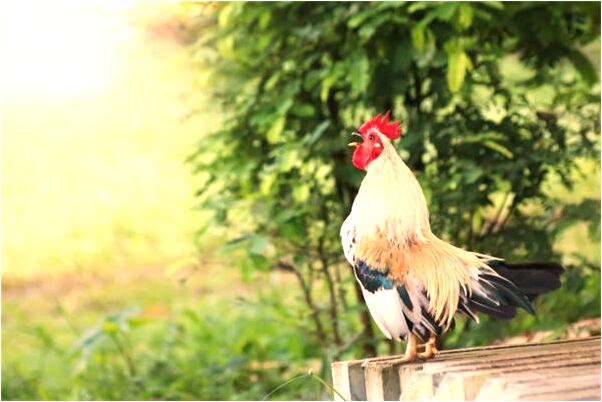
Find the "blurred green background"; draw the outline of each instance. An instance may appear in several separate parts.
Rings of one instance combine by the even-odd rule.
[[[329,382],[329,361],[400,352],[401,345],[386,342],[370,320],[340,249],[338,231],[364,173],[354,170],[347,145],[349,133],[370,116],[389,108],[405,129],[397,148],[426,190],[434,233],[455,244],[517,261],[536,260],[559,261],[567,268],[561,289],[536,301],[537,316],[521,313],[509,323],[485,319],[478,325],[460,319],[442,341],[447,348],[507,341],[546,340],[599,333],[600,301],[600,5],[596,3],[205,3],[141,4],[135,1],[103,4],[37,3],[35,8],[8,2],[2,9],[3,85],[2,124],[2,267],[2,398],[6,400],[41,399],[261,399],[285,381],[302,376],[270,396],[276,399],[329,399],[332,392],[315,378]]]

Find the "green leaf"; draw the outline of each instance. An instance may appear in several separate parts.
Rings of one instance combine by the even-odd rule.
[[[300,164],[301,161],[298,149],[292,148],[288,148],[280,155],[278,169],[281,172],[288,172]]]
[[[290,111],[292,114],[296,116],[305,118],[314,116],[315,112],[315,110],[314,106],[308,103],[295,103],[292,107]]]
[[[454,16],[459,4],[455,2],[448,2],[442,4],[429,13],[436,18],[443,21],[450,21]]]
[[[257,269],[261,270],[265,270],[269,268],[269,264],[268,259],[264,256],[259,254],[253,253],[249,256],[254,268]]]
[[[147,317],[133,317],[126,320],[129,327],[134,328],[138,328],[152,323],[154,321],[153,320]]]
[[[512,159],[514,155],[513,154],[509,149],[502,145],[496,142],[489,140],[483,141],[483,145],[499,153],[509,159]]]
[[[428,2],[422,1],[414,1],[416,2],[411,2],[406,11],[410,14],[414,13],[421,10],[425,9],[429,7],[433,7]]]
[[[371,25],[365,25],[360,28],[359,33],[360,38],[362,39],[361,43],[365,43],[367,41],[374,35],[377,30],[377,28]]]
[[[360,26],[365,20],[374,14],[373,10],[368,9],[368,10],[361,12],[360,12],[356,14],[347,21],[347,26],[350,28],[356,28]]]
[[[227,58],[225,59],[229,58],[234,57],[234,37],[231,35],[229,35],[225,37],[218,43],[217,48],[222,57]]]
[[[577,49],[573,49],[570,54],[570,60],[581,76],[589,85],[596,83],[598,79],[598,74],[596,69],[588,57],[581,52]]]
[[[425,39],[424,28],[424,24],[419,23],[413,27],[411,33],[412,41],[413,45],[416,50],[421,51],[424,47]]]
[[[485,6],[499,10],[503,10],[504,9],[504,5],[503,2],[497,1],[483,1],[485,2],[480,2],[479,5],[481,5]]]
[[[259,26],[262,30],[263,29],[267,28],[271,20],[271,13],[268,11],[266,10],[262,12],[259,18]]]
[[[329,126],[330,126],[330,122],[329,120],[325,120],[320,123],[311,134],[304,139],[304,140],[307,145],[311,145],[315,143],[324,133]]]
[[[309,198],[310,192],[310,188],[308,184],[298,184],[293,190],[293,199],[297,202],[305,202]]]
[[[463,30],[468,29],[472,25],[473,15],[473,5],[464,2],[459,4],[458,13],[457,24],[459,28]]]
[[[265,196],[269,195],[271,193],[272,187],[276,181],[277,177],[276,173],[270,172],[272,173],[268,173],[264,174],[261,180],[260,185],[260,193]]]
[[[468,57],[465,52],[461,51],[456,51],[448,54],[448,65],[447,76],[448,86],[451,92],[457,92],[461,88],[465,78],[466,72],[472,65]]]
[[[365,91],[368,85],[369,79],[369,62],[367,57],[363,54],[355,54],[352,58],[350,69],[350,73],[349,77],[351,86],[352,94],[357,95]]]
[[[447,77],[448,87],[451,92],[456,92],[461,88],[464,81],[467,70],[472,69],[472,64],[468,56],[465,52],[463,47],[465,42],[460,38],[452,38],[445,43],[444,48],[447,55],[447,61],[448,65],[447,72]]]
[[[334,83],[333,79],[329,77],[328,77],[322,81],[322,83],[320,95],[320,99],[324,102],[328,99],[328,97],[330,89]]]
[[[257,235],[251,238],[249,249],[250,254],[261,255],[262,255],[269,243],[269,239],[265,236]]]
[[[220,247],[220,252],[224,252],[225,253],[230,252],[243,246],[244,246],[245,242],[249,240],[249,235],[244,235],[229,241]]]
[[[228,25],[230,18],[234,13],[235,7],[236,6],[234,3],[230,3],[223,6],[220,11],[218,17],[218,23],[220,27],[224,27]]]
[[[104,322],[102,325],[102,331],[107,334],[110,335],[114,335],[118,333],[119,331],[119,327],[117,323],[108,321],[109,322]]]
[[[266,138],[269,143],[276,143],[281,139],[281,135],[285,127],[286,119],[283,115],[282,117],[277,118],[272,125],[266,134]]]

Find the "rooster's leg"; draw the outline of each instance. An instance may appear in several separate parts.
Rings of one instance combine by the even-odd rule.
[[[406,350],[404,356],[401,360],[397,361],[400,363],[410,362],[414,360],[416,358],[417,354],[417,339],[415,335],[411,333],[408,336]]]
[[[433,357],[439,352],[436,346],[436,336],[435,334],[431,334],[429,339],[425,345],[425,351],[417,355],[421,358],[428,359]]]

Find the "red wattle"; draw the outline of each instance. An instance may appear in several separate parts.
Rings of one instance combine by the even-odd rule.
[[[353,154],[352,161],[355,167],[363,171],[369,162],[370,152],[361,144],[356,147],[356,148]]]
[[[369,143],[364,142],[358,145],[354,151],[352,161],[355,167],[361,170],[365,170],[370,163],[380,155],[382,151],[382,146],[376,147]]]

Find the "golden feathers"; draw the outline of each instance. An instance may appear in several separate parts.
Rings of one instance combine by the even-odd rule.
[[[356,256],[360,259],[365,262],[373,269],[383,272],[388,271],[390,276],[397,284],[402,283],[407,267],[405,260],[406,249],[399,244],[390,241],[384,236],[382,232],[378,232],[373,236],[364,237],[358,243],[356,250]]]
[[[403,284],[408,276],[418,281],[426,291],[429,301],[429,311],[433,317],[441,326],[446,327],[450,325],[459,303],[461,287],[470,295],[472,281],[476,279],[479,269],[488,269],[485,262],[493,258],[467,251],[454,246],[438,238],[431,233],[427,241],[422,241],[411,244],[402,244],[389,241],[382,235],[371,237],[363,237],[357,246],[356,257],[365,262],[373,269],[388,273],[395,285]]]

